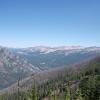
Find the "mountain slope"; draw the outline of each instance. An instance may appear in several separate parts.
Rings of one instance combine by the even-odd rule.
[[[39,89],[39,93],[42,94],[38,96],[40,96],[42,95],[43,100],[46,100],[43,98],[47,98],[47,100],[49,100],[50,94],[54,93],[55,89],[60,90],[57,95],[55,91],[56,98],[62,98],[59,100],[65,100],[65,95],[67,92],[65,90],[68,84],[69,83],[70,83],[71,95],[70,95],[73,100],[78,100],[74,98],[76,97],[77,91],[82,90],[82,94],[84,95],[78,95],[83,97],[85,98],[89,98],[84,100],[90,100],[91,97],[91,100],[100,100],[94,98],[99,98],[100,94],[99,90],[100,86],[100,57],[96,57],[96,58],[77,64],[74,65],[69,67],[58,68],[54,70],[54,69],[50,71],[46,71],[45,73],[40,73],[36,75],[34,75],[28,78],[22,82],[20,82],[20,91],[25,94],[23,95],[20,96],[27,98],[26,93],[28,92],[25,92],[30,86],[31,83],[31,86],[35,82],[37,87],[37,83],[39,86],[40,84],[40,88],[36,88]],[[10,95],[14,93],[17,95],[18,95],[16,91],[18,90],[17,84],[12,87],[11,87],[4,91],[6,92],[9,91],[11,92],[12,91],[8,97],[11,98],[7,100],[17,100],[12,98],[14,97]],[[51,90],[52,90],[52,92],[48,92]],[[27,91],[30,93],[31,93],[31,91]],[[42,81],[41,84],[40,83],[40,81]],[[6,95],[5,93],[4,97]],[[24,92],[22,92],[23,91],[24,89]],[[36,92],[35,90],[34,92]],[[91,94],[92,92],[92,96]],[[97,83],[94,83],[95,82]],[[96,93],[98,94],[95,94]],[[59,94],[61,95],[58,95]]]
[[[18,80],[19,76],[20,78],[24,78],[28,76],[32,73],[34,73],[38,71],[40,70],[32,65],[33,64],[28,63],[28,62],[27,60],[22,58],[18,55],[15,54],[11,52],[8,48],[0,47],[0,89],[4,88],[16,82]]]
[[[92,47],[84,48],[79,46],[75,46],[67,47],[66,46],[62,47],[54,47],[56,48],[48,47],[41,46],[39,47],[26,48],[20,49],[8,48],[4,47],[0,47],[0,89],[3,89],[8,87],[14,83],[20,78],[21,79],[23,79],[31,75],[32,74],[36,74],[42,71],[44,73],[49,70],[52,70],[52,68],[61,68],[65,66],[67,67],[68,66],[73,64],[78,63],[91,58],[91,59],[99,55],[100,53],[100,48],[98,47]],[[4,84],[1,83],[3,82]]]

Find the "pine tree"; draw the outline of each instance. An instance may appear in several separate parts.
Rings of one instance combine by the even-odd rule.
[[[70,90],[70,86],[68,85],[69,86],[65,87],[65,100],[70,100],[71,96],[70,92],[71,94]]]
[[[32,90],[32,100],[38,100],[36,87],[34,86]]]
[[[82,96],[81,90],[78,88],[76,92],[76,100],[84,100],[84,98]]]

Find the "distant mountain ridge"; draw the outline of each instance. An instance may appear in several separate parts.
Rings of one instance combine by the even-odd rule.
[[[49,69],[61,67],[66,66],[66,67],[72,64],[74,64],[90,58],[92,58],[96,56],[100,55],[100,47],[87,47],[87,48],[79,46],[71,46],[53,47],[49,47],[41,46],[25,48],[8,48],[0,46],[0,89],[6,88],[7,87],[14,83],[19,79],[17,78],[25,78],[31,75],[42,71],[49,70]],[[2,84],[3,83],[5,84]]]
[[[35,47],[30,47],[26,48],[18,49],[18,51],[26,52],[39,52],[44,54],[49,53],[55,52],[58,51],[70,51],[68,50],[72,51],[70,50],[78,51],[82,51],[80,50],[84,51],[82,50],[87,51],[99,51],[100,49],[100,47],[92,46],[94,47],[89,47],[75,46],[68,46],[54,47],[41,46],[37,46]],[[22,52],[18,52],[20,53]]]
[[[21,49],[19,49],[15,51],[16,53],[21,55],[23,57],[27,58],[29,62],[40,68],[44,69],[47,68],[47,69],[50,68],[61,67],[59,66],[69,65],[80,61],[84,59],[86,59],[90,57],[96,56],[96,55],[100,54],[100,47],[87,47],[87,48],[79,46],[70,46],[54,47],[50,47],[40,46],[36,46],[38,47],[33,47]]]

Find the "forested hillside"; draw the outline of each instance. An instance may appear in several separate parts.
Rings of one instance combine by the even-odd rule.
[[[19,48],[9,48],[0,46],[0,90],[7,88],[12,85],[16,83],[20,76],[21,80],[22,79],[29,77],[32,74],[36,74],[42,72],[48,71],[57,68],[62,68],[64,66],[66,67],[70,65],[84,61],[84,60],[87,61],[87,59],[91,59],[97,56],[98,55],[100,55],[100,47],[89,47],[87,48],[78,46],[74,46],[54,47],[48,47],[40,46],[35,47],[18,49]],[[2,83],[3,81],[3,85]]]
[[[44,80],[40,85],[34,78],[33,80],[32,87],[30,87],[22,86],[24,87],[24,91],[22,88],[20,84],[21,84],[20,79],[18,82],[16,91],[11,92],[10,89],[6,92],[1,94],[0,99],[1,100],[100,100],[100,57],[98,57],[86,63],[83,63],[75,65],[74,67],[61,69],[61,72],[59,69],[59,73],[58,75],[57,71],[53,71],[57,74],[56,77],[54,73],[54,78],[48,78],[48,80]]]

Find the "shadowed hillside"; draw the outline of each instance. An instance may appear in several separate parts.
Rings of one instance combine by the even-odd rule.
[[[33,100],[32,98],[34,98],[34,100],[96,100],[100,100],[100,90],[99,92],[100,86],[100,57],[98,57],[92,60],[71,66],[68,68],[69,67],[59,68],[48,72],[37,74],[35,77],[34,75],[27,79],[22,82],[19,81],[19,88],[17,87],[18,85],[18,83],[15,87],[14,85],[13,90],[12,87],[4,91],[7,92],[12,91],[11,93],[5,94],[8,99],[0,99],[3,100],[18,100],[18,99],[13,97],[15,97],[16,96],[21,98],[19,100],[26,100]],[[5,98],[3,97],[1,96],[1,98]],[[19,90],[19,94],[18,92]],[[31,87],[33,88],[30,88]],[[42,99],[39,99],[40,98]]]

